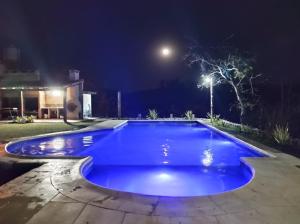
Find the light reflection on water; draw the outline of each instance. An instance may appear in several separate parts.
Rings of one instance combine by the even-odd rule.
[[[53,156],[74,155],[74,154],[79,152],[83,150],[84,148],[88,148],[94,144],[94,136],[90,135],[84,135],[84,136],[76,138],[73,137],[75,136],[58,137],[50,138],[49,140],[43,141],[39,143],[23,144],[20,151],[24,154],[37,155],[45,155],[45,154]]]
[[[202,164],[207,167],[211,165],[213,162],[213,154],[211,149],[208,149],[203,151]]]
[[[58,138],[54,138],[50,144],[51,145],[52,143],[52,147],[56,150],[62,150],[65,146],[65,139],[61,138],[62,137],[56,137]]]
[[[92,145],[94,143],[93,136],[91,135],[87,135],[89,136],[83,136],[82,139],[83,145],[84,147],[88,147]]]

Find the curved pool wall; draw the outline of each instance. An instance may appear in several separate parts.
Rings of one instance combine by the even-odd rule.
[[[198,196],[216,194],[240,188],[250,182],[254,175],[254,169],[243,161],[241,157],[264,157],[265,155],[246,144],[198,122],[185,122],[131,121],[116,129],[103,130],[35,138],[31,140],[23,140],[10,144],[6,148],[7,152],[19,156],[42,157],[81,157],[92,156],[92,162],[85,164],[82,169],[82,175],[90,182],[101,187],[114,190],[148,195],[171,196]]]

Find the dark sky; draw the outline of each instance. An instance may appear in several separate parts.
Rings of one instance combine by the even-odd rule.
[[[192,38],[197,40],[202,46],[231,45],[244,51],[250,51],[257,57],[258,67],[269,78],[279,81],[283,79],[299,80],[300,40],[300,4],[298,0],[266,1],[261,0],[243,1],[239,0],[175,1],[164,0],[138,1],[63,0],[51,0],[47,1],[33,0],[0,0],[0,45],[4,46],[12,43],[21,48],[23,53],[34,66],[46,71],[54,71],[71,67],[80,69],[83,77],[92,81],[96,85],[107,88],[129,90],[151,88],[157,86],[162,79],[170,79],[183,78],[193,73],[182,63],[182,57],[188,39]],[[163,60],[157,56],[157,49],[166,43],[174,48],[177,53],[169,60]]]

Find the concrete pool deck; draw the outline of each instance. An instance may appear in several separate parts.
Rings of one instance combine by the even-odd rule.
[[[273,153],[277,158],[257,158],[245,159],[254,167],[256,174],[252,182],[246,186],[238,190],[218,195],[199,197],[167,197],[145,196],[134,194],[103,190],[85,181],[79,173],[80,166],[87,159],[22,159],[6,157],[1,158],[2,160],[16,162],[43,162],[43,165],[5,184],[0,187],[0,223],[26,223],[30,224],[37,223],[73,223],[77,224],[81,223],[88,224],[96,223],[103,224],[146,224],[156,223],[169,224],[218,223],[222,224],[249,223],[253,224],[258,223],[300,223],[300,159],[283,153]],[[110,128],[109,123],[105,123],[105,128]],[[117,121],[110,121],[114,127]]]

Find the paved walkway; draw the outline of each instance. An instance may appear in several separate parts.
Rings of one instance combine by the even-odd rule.
[[[94,186],[85,181],[79,174],[79,168],[86,159],[77,160],[71,159],[27,160],[31,162],[37,161],[46,163],[0,187],[0,223],[17,223],[39,224],[43,223],[84,224],[155,224],[199,224],[203,223],[208,224],[218,223],[222,224],[249,223],[253,224],[260,223],[280,224],[284,223],[293,224],[299,224],[300,216],[300,160],[292,156],[281,153],[276,153],[276,158],[254,158],[246,160],[255,168],[256,175],[253,181],[245,187],[235,191],[213,196],[172,198],[173,197],[154,197],[104,190]]]

